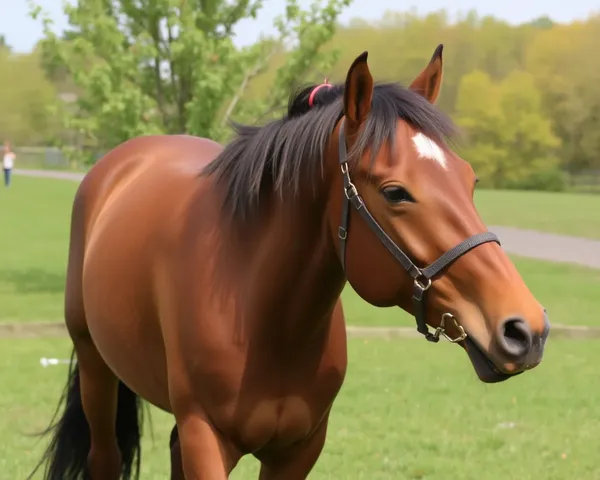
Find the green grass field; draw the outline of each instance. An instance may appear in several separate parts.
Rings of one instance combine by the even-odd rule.
[[[310,479],[479,480],[599,480],[600,464],[597,460],[600,409],[594,385],[600,354],[596,341],[551,340],[541,367],[500,385],[484,385],[478,381],[464,352],[444,341],[434,346],[422,340],[349,340],[350,364],[347,380],[334,408],[327,445]],[[0,321],[21,321],[60,320],[71,203],[76,187],[74,182],[17,177],[10,192],[0,188]],[[0,339],[0,369],[3,378],[0,399],[0,478],[24,479],[41,453],[43,443],[26,435],[46,427],[66,378],[66,365],[44,368],[39,365],[40,356],[68,358],[69,342],[65,339]],[[600,196],[480,191],[476,200],[486,222],[600,238]],[[600,309],[600,270],[515,258],[518,268],[555,323],[597,325],[597,314]],[[168,478],[168,435],[174,419],[152,407],[152,431],[147,424],[144,438],[142,480]],[[357,325],[414,325],[414,321],[396,309],[377,309],[366,304],[349,288],[343,295],[348,322]],[[244,459],[232,477],[236,480],[256,479],[257,467],[252,458]],[[544,220],[545,212],[552,212],[552,219]]]
[[[0,294],[0,321],[54,321],[62,319],[63,294],[71,205],[77,184],[69,181],[17,177],[11,190],[0,189]],[[556,323],[587,325],[596,325],[598,321],[596,312],[600,311],[600,271],[563,264],[556,264],[520,258],[514,258],[519,270],[534,293],[546,307]],[[518,212],[521,219],[529,215],[539,217],[544,202],[530,199],[546,198],[546,209],[561,212],[556,231],[573,221],[567,210],[560,210],[557,206],[562,200],[575,206],[576,199],[580,197],[582,206],[588,197],[562,194],[553,196],[523,192],[479,192],[477,201],[486,215],[493,219],[490,223],[501,223],[499,215],[504,209]],[[350,324],[361,325],[412,325],[414,321],[397,309],[377,309],[368,305],[349,288],[344,293],[345,312]],[[594,220],[587,218],[579,222],[584,225],[597,225],[600,232],[600,214]],[[589,197],[597,202],[596,212],[600,212],[600,197]],[[523,205],[532,205],[532,211],[517,206],[522,201]]]
[[[398,480],[500,480],[597,480],[600,476],[600,464],[597,459],[600,424],[600,406],[594,380],[600,358],[597,341],[549,341],[545,359],[538,369],[502,384],[484,385],[477,380],[465,354],[457,347],[445,342],[435,345],[416,340],[372,341],[351,340],[350,345],[350,363],[347,380],[334,406],[326,447],[310,479],[353,480],[393,479]],[[0,470],[4,479],[24,479],[41,452],[43,443],[25,435],[43,429],[50,419],[66,377],[66,365],[43,369],[38,363],[41,356],[67,357],[68,353],[66,340],[0,340],[0,369],[3,373],[0,432]],[[153,408],[151,412],[153,438],[148,427],[144,435],[142,480],[162,480],[168,477],[168,435],[173,423],[172,417]],[[257,466],[252,457],[243,460],[232,478],[237,480],[256,479]]]
[[[588,194],[558,193],[523,191],[510,191],[488,190],[478,189],[475,196],[476,205],[482,217],[487,224],[494,225],[511,226],[596,239],[600,239],[600,195]]]

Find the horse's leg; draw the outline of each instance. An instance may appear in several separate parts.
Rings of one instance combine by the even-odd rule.
[[[88,472],[93,480],[119,480],[121,472],[121,457],[116,434],[119,381],[101,357],[90,335],[83,297],[83,268],[85,252],[86,199],[90,196],[85,194],[88,183],[84,181],[80,186],[73,202],[65,295],[65,322],[75,348],[79,378],[79,394],[81,401],[81,407],[89,428]]]
[[[205,416],[199,413],[195,413],[179,416],[175,413],[177,420],[177,426],[183,471],[186,480],[226,480],[241,457],[239,451],[219,435],[209,422]]]
[[[93,480],[119,480],[121,473],[121,455],[118,444],[116,430],[119,387],[119,381],[107,365],[99,353],[90,335],[83,299],[83,274],[85,210],[84,197],[78,193],[75,199],[73,207],[70,244],[65,295],[65,322],[75,349],[79,374],[79,386],[82,410],[89,426],[88,472]]]
[[[328,421],[328,414],[319,427],[310,437],[303,441],[284,451],[260,456],[261,466],[259,480],[305,480],[317,461],[321,453],[325,443]]]
[[[88,468],[92,480],[119,480],[121,473],[121,455],[117,439],[116,427],[119,381],[101,357],[89,336],[86,340],[79,337],[75,343],[75,347],[80,375],[80,388],[83,410],[90,429],[90,449],[88,459]]]
[[[178,434],[177,426],[175,425],[172,430],[169,443],[171,460],[171,480],[185,480],[182,463],[180,446]]]

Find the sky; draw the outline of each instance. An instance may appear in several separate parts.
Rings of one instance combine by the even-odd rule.
[[[388,0],[353,0],[352,5],[341,15],[341,21],[346,22],[352,18],[360,18],[378,20],[388,10],[402,11],[415,7],[422,14],[445,8],[452,14],[475,9],[482,15],[490,14],[513,23],[520,23],[544,15],[550,16],[554,21],[565,22],[584,18],[592,12],[600,12],[600,3],[596,0],[419,0],[398,1]],[[28,52],[42,36],[41,22],[32,20],[28,15],[28,0],[0,0],[0,34],[5,36],[8,44],[17,52]],[[264,0],[264,5],[258,19],[240,22],[236,31],[236,44],[246,45],[255,41],[261,32],[267,33],[272,31],[273,18],[282,12],[286,0]],[[66,19],[62,12],[63,0],[35,0],[54,20],[57,32],[66,27]],[[310,4],[310,0],[299,0],[302,5]]]

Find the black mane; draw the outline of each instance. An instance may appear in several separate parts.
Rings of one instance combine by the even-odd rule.
[[[214,160],[203,169],[201,175],[212,175],[227,193],[224,206],[235,219],[243,220],[252,216],[259,207],[259,201],[264,193],[274,193],[280,196],[288,195],[295,197],[299,194],[301,179],[314,178],[323,174],[323,156],[330,137],[338,121],[343,115],[343,85],[321,88],[316,95],[313,108],[308,105],[308,99],[314,85],[301,90],[290,98],[287,113],[284,117],[261,126],[233,124],[236,136]],[[349,154],[349,163],[355,162],[370,147],[373,158],[387,141],[393,149],[398,119],[402,119],[426,135],[443,144],[455,133],[455,127],[450,119],[421,96],[395,83],[375,84],[371,110],[361,135]]]

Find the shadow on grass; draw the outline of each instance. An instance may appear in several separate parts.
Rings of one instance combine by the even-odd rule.
[[[64,273],[56,273],[34,268],[20,270],[6,270],[0,269],[0,283],[5,283],[13,285],[18,293],[60,293],[64,291],[66,278]]]

